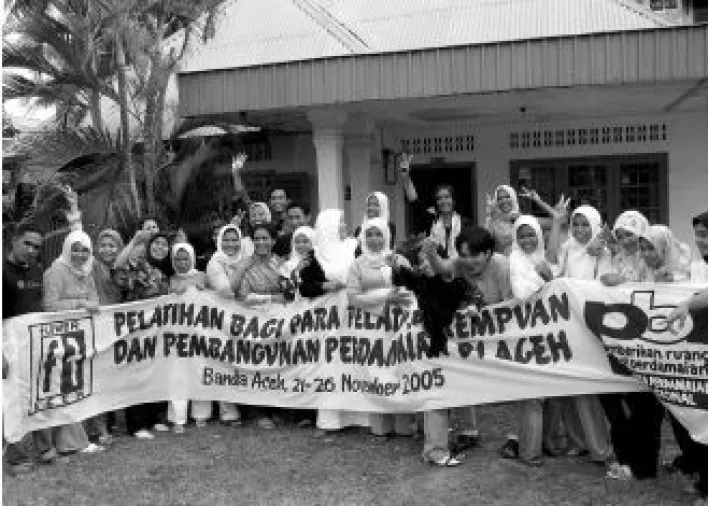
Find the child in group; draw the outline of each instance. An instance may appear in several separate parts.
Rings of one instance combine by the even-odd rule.
[[[169,292],[180,295],[185,293],[189,290],[206,290],[206,277],[204,273],[195,269],[196,259],[193,247],[187,243],[177,243],[172,248],[171,256],[174,273],[169,282]],[[172,400],[168,404],[168,420],[173,423],[173,432],[177,434],[183,433],[187,419],[189,400]],[[205,427],[211,415],[211,401],[191,401],[192,415],[198,428]]]

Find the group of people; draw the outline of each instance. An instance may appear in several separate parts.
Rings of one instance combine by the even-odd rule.
[[[537,217],[521,214],[515,189],[502,184],[487,199],[485,226],[477,226],[456,211],[454,189],[443,185],[434,190],[435,210],[421,204],[410,174],[410,155],[399,155],[399,168],[412,222],[410,235],[398,243],[386,194],[376,191],[367,197],[364,215],[351,236],[342,209],[321,210],[311,227],[310,208],[304,203],[291,202],[285,189],[273,189],[268,202],[250,202],[239,176],[246,156],[235,157],[232,168],[238,204],[233,217],[213,223],[213,249],[196,252],[184,232],[169,238],[154,219],[145,219],[127,245],[116,230],[101,230],[94,242],[82,229],[76,194],[66,191],[72,209],[66,214],[72,230],[64,241],[62,253],[44,273],[38,265],[42,236],[32,222],[19,223],[13,234],[12,247],[3,264],[3,319],[32,312],[80,309],[99,311],[101,306],[199,290],[212,290],[221,297],[268,309],[269,304],[316,297],[336,290],[346,290],[352,304],[367,308],[409,304],[416,298],[423,312],[433,355],[445,347],[445,329],[456,310],[474,311],[510,299],[527,299],[556,277],[596,280],[612,287],[625,282],[708,282],[708,212],[698,215],[692,223],[700,256],[696,256],[663,225],[651,225],[640,212],[629,210],[621,214],[609,229],[597,209],[584,204],[568,213],[568,202],[562,198],[555,207],[545,204],[533,190],[524,190],[520,196],[532,200],[550,215],[551,229],[544,231]],[[622,394],[607,394],[519,401],[519,429],[500,449],[501,456],[532,466],[542,465],[544,456],[587,455],[591,461],[607,466],[608,477],[623,480],[656,477],[664,408],[650,392]],[[423,459],[434,465],[449,467],[461,464],[464,450],[475,446],[479,436],[474,407],[427,411],[422,417],[424,438]],[[190,416],[200,428],[212,418],[213,402],[169,399],[164,402],[130,406],[124,411],[127,431],[136,438],[153,439],[155,430],[182,433]],[[57,427],[33,434],[39,460],[48,463],[72,453],[101,451],[111,442],[114,414],[107,413],[81,423]],[[373,435],[411,435],[416,432],[421,416],[320,410],[315,414],[303,411],[299,421],[305,425],[314,415],[319,435],[354,425],[368,427]],[[686,475],[700,474],[695,486],[702,498],[708,496],[708,448],[693,441],[681,424],[668,414],[682,453],[668,466]],[[218,417],[222,423],[238,427],[246,413],[261,429],[272,430],[283,418],[283,409],[218,402]],[[13,444],[6,450],[6,461],[18,471],[29,468],[32,459]],[[705,295],[682,305],[671,318],[683,318],[689,309],[705,306]],[[449,439],[451,416],[456,428],[454,440]]]

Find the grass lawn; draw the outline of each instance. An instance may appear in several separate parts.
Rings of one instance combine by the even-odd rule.
[[[406,438],[383,439],[351,432],[323,439],[314,439],[312,428],[300,429],[290,425],[266,432],[251,425],[233,429],[211,424],[207,429],[188,428],[184,435],[158,434],[154,441],[142,441],[122,436],[103,454],[73,456],[70,463],[38,467],[34,472],[16,477],[3,476],[3,505],[83,504],[92,505],[262,504],[287,505],[389,504],[532,505],[669,505],[692,504],[672,477],[662,474],[658,480],[639,483],[622,483],[605,480],[603,468],[579,459],[563,458],[547,459],[543,468],[531,468],[498,458],[496,451],[514,424],[514,410],[509,406],[486,406],[477,410],[483,439],[480,447],[468,453],[463,465],[457,468],[442,469],[423,464],[419,458],[422,442]],[[677,451],[672,436],[665,431],[664,456],[673,456]]]

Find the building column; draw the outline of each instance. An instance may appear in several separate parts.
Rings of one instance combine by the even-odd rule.
[[[344,128],[348,116],[346,112],[337,110],[317,110],[308,112],[308,117],[313,127],[313,142],[316,153],[318,193],[318,211],[334,208],[345,209],[344,192],[343,160]]]
[[[375,146],[374,138],[375,122],[367,117],[354,117],[347,126],[347,134],[345,140],[345,164],[347,168],[348,180],[351,190],[351,200],[349,208],[348,222],[353,230],[359,224],[364,214],[366,197],[372,191],[370,178],[372,166],[372,152]]]

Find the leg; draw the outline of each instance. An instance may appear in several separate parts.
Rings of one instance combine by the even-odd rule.
[[[520,419],[519,442],[519,456],[522,461],[529,463],[535,463],[540,461],[542,454],[543,424],[543,399],[529,399],[520,402]]]
[[[606,462],[612,457],[613,451],[608,428],[608,424],[598,396],[594,395],[581,395],[573,398],[572,406],[573,405],[576,418],[571,423],[580,423],[586,448],[590,454],[590,458],[596,462]]]
[[[35,449],[41,460],[45,462],[49,461],[56,457],[57,453],[55,446],[54,438],[55,428],[50,428],[41,430],[32,433]]]
[[[185,400],[174,400],[168,402],[168,410],[167,415],[168,421],[173,423],[176,426],[182,426],[186,425],[188,415],[189,401]]]
[[[212,401],[191,401],[191,414],[192,418],[196,421],[198,425],[206,424],[207,421],[211,418],[212,414]]]
[[[82,423],[74,423],[72,424],[60,426],[56,428],[56,445],[57,451],[61,454],[72,453],[86,449],[90,444]]]
[[[610,437],[617,461],[621,464],[625,465],[629,463],[631,452],[631,430],[629,426],[629,418],[626,411],[624,403],[625,394],[600,394],[599,399],[607,417],[610,427]]]
[[[370,414],[371,432],[374,435],[380,436],[384,436],[389,434],[395,431],[393,415],[387,414],[375,413]]]
[[[222,422],[226,422],[239,421],[241,417],[238,406],[236,404],[227,402],[219,402],[219,407],[220,419]]]
[[[542,446],[550,456],[556,456],[564,454],[568,448],[568,439],[566,435],[564,420],[564,413],[568,401],[567,398],[550,398],[545,401],[543,408],[542,437]]]
[[[429,411],[424,413],[424,439],[423,458],[429,462],[439,462],[450,457],[448,438],[449,414],[447,409]]]
[[[634,475],[638,479],[655,478],[657,474],[658,461],[661,442],[661,429],[664,413],[664,408],[652,393],[643,392],[631,394],[631,413],[630,424],[632,428],[632,438],[633,446],[632,457],[629,465]]]
[[[413,435],[415,431],[414,422],[414,415],[410,414],[395,414],[394,417],[394,428],[396,435],[409,436]]]

